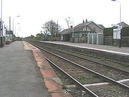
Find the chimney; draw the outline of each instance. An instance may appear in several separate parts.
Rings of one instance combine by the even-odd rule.
[[[85,23],[84,19],[83,22],[84,23]]]
[[[88,22],[87,18],[86,20],[86,24]]]

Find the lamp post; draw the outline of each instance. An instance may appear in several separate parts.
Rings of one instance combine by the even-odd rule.
[[[18,18],[22,17],[19,15],[17,15],[15,21],[15,36],[19,37],[18,33],[19,29],[19,27],[20,23]]]
[[[17,31],[16,29],[17,37],[21,37],[19,36],[20,28],[20,23],[19,22],[15,25],[17,25]]]
[[[2,20],[3,16],[2,18],[3,10],[3,1],[1,0],[1,34],[0,32],[2,38],[3,30],[3,18]]]
[[[3,21],[2,16],[3,12],[2,11],[3,11],[2,7],[3,9],[3,4],[2,0],[1,0],[1,24],[0,33],[1,31],[0,36],[0,47],[3,47]]]
[[[117,0],[113,0],[111,0],[115,2],[116,1],[120,4],[120,23],[118,29],[120,30],[120,34],[119,47],[121,48],[122,36],[121,30],[122,30],[121,17],[121,2]]]

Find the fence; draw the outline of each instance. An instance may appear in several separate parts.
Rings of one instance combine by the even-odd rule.
[[[88,44],[95,44],[102,45],[103,43],[103,34],[101,33],[88,33],[87,38],[88,36]]]

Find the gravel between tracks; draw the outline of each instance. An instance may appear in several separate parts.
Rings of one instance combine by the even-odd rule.
[[[115,80],[128,79],[129,78],[129,74],[126,74],[120,71],[108,68],[106,66],[97,64],[92,62],[87,61],[83,59],[73,56],[71,56],[67,54],[56,51],[52,49],[48,49],[51,50],[53,52],[58,54],[75,62],[84,66],[97,72],[104,75],[109,77]]]
[[[110,84],[108,85],[101,86],[89,87],[89,89],[90,89],[94,92],[100,97],[129,97],[129,91],[118,86],[119,85]],[[91,83],[92,80],[92,83],[96,83],[98,80],[95,81],[94,78],[89,80],[89,79],[86,78],[88,77],[82,78],[81,79],[82,75],[81,73],[83,72],[80,73],[79,69],[76,69],[76,72],[74,71],[70,71],[70,74],[74,77],[79,76],[79,78],[77,78],[80,82],[80,79],[83,84],[85,83],[86,85],[88,81],[89,83],[87,84]],[[52,57],[48,53],[44,52],[43,52],[45,55],[46,56],[50,59],[53,60],[54,63],[58,64],[58,67],[59,65],[62,69],[66,70],[67,67],[66,64],[69,65],[67,62],[63,62],[56,59]],[[72,69],[68,69],[67,72],[69,72],[69,70],[73,70],[73,68],[70,66],[67,68],[72,68]],[[78,70],[80,74],[78,75]],[[61,66],[64,65],[66,66]],[[86,97],[88,96],[83,96]],[[85,76],[87,76],[86,74]],[[78,95],[77,97],[79,97]],[[75,67],[74,69],[75,70]]]
[[[100,86],[92,87],[88,87],[95,92],[95,93],[101,97],[129,97],[129,91],[122,88],[117,85],[110,84],[108,85]],[[91,83],[89,82],[91,81],[87,78],[89,77],[86,77],[84,76],[88,76],[90,75],[86,75],[85,74],[87,73],[82,72],[82,70],[77,69],[70,66],[69,67],[69,69],[67,69],[67,72],[70,70],[70,74],[74,76],[75,78],[76,76],[78,80],[81,80],[86,79],[83,81],[80,81],[83,83],[84,81],[84,84],[86,84],[85,82]],[[48,58],[54,61],[54,63],[58,64],[63,67],[60,68],[66,69],[68,67],[65,65],[69,65],[70,64],[69,63],[61,61],[58,60],[60,59],[57,59],[53,57],[52,57],[45,52],[43,52]],[[99,83],[99,81],[101,82],[99,78],[99,80],[95,78],[96,80],[95,82],[93,81],[93,83],[95,83],[98,81]],[[73,57],[74,61],[74,62],[78,59],[74,58]],[[83,76],[84,78],[82,78],[79,76]],[[102,67],[97,68],[99,69]],[[93,80],[93,79],[92,78],[91,82]],[[71,67],[73,69],[70,69]],[[80,97],[78,96],[77,96],[75,97]],[[75,71],[76,69],[76,73]],[[93,75],[92,77],[94,77]]]
[[[61,80],[63,84],[63,88],[67,91],[74,97],[90,97],[90,95],[86,92],[83,93],[84,90],[82,89],[77,85],[69,78],[56,68],[52,65],[51,65],[54,70],[56,74]]]

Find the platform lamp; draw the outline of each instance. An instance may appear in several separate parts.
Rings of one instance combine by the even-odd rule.
[[[1,21],[0,28],[0,47],[3,47],[3,22],[2,15],[3,11],[2,13],[3,9],[2,11],[3,5],[3,4],[2,0],[1,1],[1,19],[0,23]]]
[[[118,2],[120,5],[120,22],[119,26],[120,32],[120,39],[119,44],[119,48],[121,48],[122,36],[122,31],[121,33],[122,28],[121,19],[121,2],[117,0],[112,0],[110,1]]]
[[[19,29],[17,32],[17,25],[20,25],[20,22],[17,20],[18,21],[16,25],[14,26],[16,27],[15,30],[15,35],[16,33],[18,38],[19,37],[18,33]],[[17,19],[21,17],[22,16],[18,15],[16,17]]]

